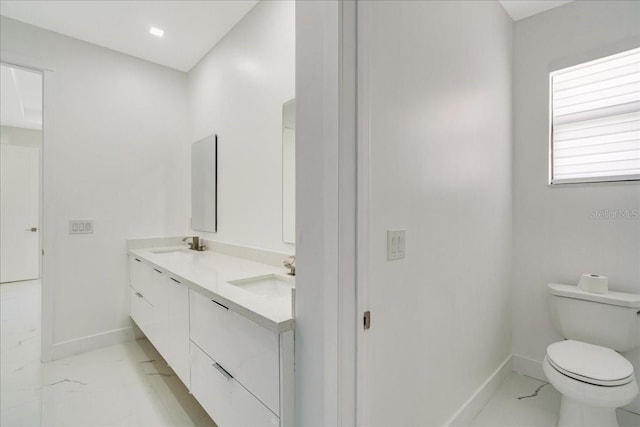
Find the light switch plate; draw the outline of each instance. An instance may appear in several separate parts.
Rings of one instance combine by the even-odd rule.
[[[392,230],[387,230],[387,260],[393,260],[400,259],[405,257],[406,239],[406,229],[394,229]]]
[[[94,230],[94,220],[69,220],[69,234],[93,234]]]

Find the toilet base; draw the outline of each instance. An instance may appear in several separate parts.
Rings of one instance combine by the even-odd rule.
[[[543,370],[550,384],[562,394],[559,421],[558,419],[557,427],[580,427],[584,426],[601,427],[618,427],[616,415],[616,408],[624,406],[633,400],[638,393],[638,385],[634,377],[629,384],[608,387],[589,384],[571,378],[553,368],[546,356],[543,362]]]
[[[560,416],[556,427],[618,427],[615,408],[597,407],[586,405],[563,395],[561,401]]]

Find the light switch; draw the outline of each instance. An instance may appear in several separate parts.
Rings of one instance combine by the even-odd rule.
[[[69,234],[92,234],[94,227],[93,220],[69,220]]]
[[[405,257],[406,237],[406,229],[394,229],[392,230],[387,230],[387,260],[393,260],[400,259]]]

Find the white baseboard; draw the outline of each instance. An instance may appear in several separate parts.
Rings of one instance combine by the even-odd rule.
[[[453,416],[446,424],[448,427],[467,426],[484,407],[493,396],[501,384],[512,371],[512,357],[510,354],[503,362]]]
[[[513,371],[531,377],[535,378],[539,380],[547,382],[547,380],[542,367],[542,362],[527,358],[526,357],[514,354],[513,356]]]
[[[57,360],[65,357],[90,351],[104,347],[132,340],[134,339],[134,333],[131,327],[127,327],[89,336],[54,344],[52,350],[52,360]]]

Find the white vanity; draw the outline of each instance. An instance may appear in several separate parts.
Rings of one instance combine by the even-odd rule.
[[[171,247],[155,247],[129,250],[130,304],[131,317],[219,427],[236,426],[294,426],[294,318],[292,310],[294,279],[281,268],[211,251],[199,252],[175,246]]]

